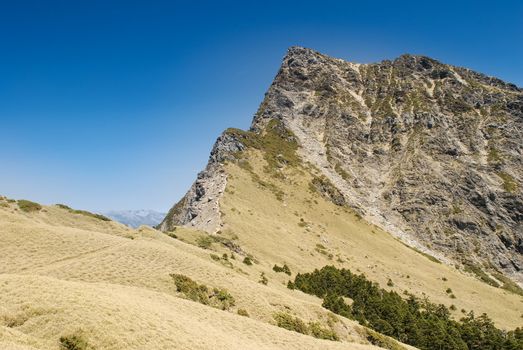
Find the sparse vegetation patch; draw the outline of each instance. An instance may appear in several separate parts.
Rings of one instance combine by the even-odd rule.
[[[34,212],[39,211],[43,208],[42,207],[40,204],[27,200],[18,200],[17,202],[19,209],[25,212]]]
[[[518,184],[513,177],[509,174],[505,172],[498,172],[497,174],[503,181],[503,188],[506,192],[511,193],[515,193],[518,189]]]
[[[276,119],[271,119],[267,124],[264,130],[259,134],[254,132],[231,128],[225,131],[239,141],[244,145],[263,151],[263,156],[267,163],[266,167],[264,168],[266,172],[276,177],[283,177],[279,169],[288,166],[297,166],[302,162],[296,152],[298,148],[298,144],[293,133],[286,128],[282,122]],[[237,158],[241,157],[237,154]]]
[[[226,289],[213,288],[211,289],[205,285],[199,284],[188,277],[180,274],[170,274],[171,278],[173,278],[177,291],[181,293],[188,299],[223,310],[227,310],[235,304],[235,299]]]
[[[344,195],[324,176],[319,177],[313,177],[309,185],[310,192],[317,192],[326,199],[339,206],[343,206],[346,205],[346,201]]]
[[[273,268],[273,272],[274,271],[278,273],[282,272],[290,276],[291,274],[290,268],[285,264],[281,267],[275,264]]]
[[[84,350],[88,349],[88,343],[84,336],[80,333],[76,333],[74,334],[67,335],[65,336],[61,336],[59,340],[61,350]]]
[[[407,349],[392,338],[383,335],[370,329],[365,329],[366,339],[372,344],[384,349],[393,350],[404,350]]]
[[[204,235],[197,238],[196,241],[197,246],[203,249],[210,249],[214,241],[210,236],[209,236]]]
[[[238,315],[246,317],[249,317],[249,315],[247,311],[248,310],[242,309],[238,309],[237,312]]]
[[[479,267],[471,263],[465,263],[464,265],[464,269],[465,271],[475,275],[478,279],[492,286],[497,288],[501,286],[500,285]]]
[[[277,326],[285,329],[303,334],[310,335],[316,338],[337,341],[340,339],[335,332],[331,329],[324,327],[318,322],[311,322],[307,324],[299,318],[284,312],[279,312],[274,315],[274,318],[277,324]]]
[[[523,289],[518,285],[514,282],[502,274],[498,272],[492,272],[493,276],[498,280],[504,284],[500,287],[502,288],[513,293],[523,296]]]

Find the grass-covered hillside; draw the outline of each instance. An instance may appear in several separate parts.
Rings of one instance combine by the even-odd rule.
[[[120,224],[62,206],[29,205],[36,210],[25,210],[26,204],[2,197],[0,201],[0,349],[267,349],[347,349],[374,349],[367,339],[367,330],[350,320],[340,317],[321,307],[321,299],[288,289],[283,284],[275,283],[275,276],[286,275],[261,266],[257,260],[248,265],[241,251],[234,253],[231,239],[209,237],[206,233],[180,228],[167,234],[145,227],[135,230]],[[281,317],[302,322],[308,331],[300,333],[289,329]],[[269,282],[260,284],[262,271]]]

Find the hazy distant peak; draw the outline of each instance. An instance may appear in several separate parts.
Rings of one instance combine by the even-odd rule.
[[[154,210],[141,209],[137,210],[114,210],[103,212],[102,214],[114,220],[131,227],[136,228],[142,225],[154,226],[162,221],[166,214]]]

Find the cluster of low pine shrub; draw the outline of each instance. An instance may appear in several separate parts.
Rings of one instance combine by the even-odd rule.
[[[210,236],[205,235],[197,238],[196,241],[197,246],[204,249],[210,249],[214,241]]]
[[[460,350],[508,350],[523,349],[523,327],[508,332],[498,329],[486,314],[476,317],[472,311],[459,321],[453,320],[450,316],[450,311],[446,306],[434,304],[427,299],[422,300],[410,294],[405,300],[397,292],[384,290],[376,283],[369,281],[363,274],[357,275],[346,269],[339,269],[333,266],[327,266],[319,270],[315,269],[312,273],[298,274],[293,282],[289,281],[288,287],[292,289],[298,289],[304,292],[323,298],[323,306],[333,312],[358,321],[363,325],[383,334],[421,349]],[[349,306],[342,297],[352,298],[353,303]]]
[[[264,272],[261,272],[260,276],[260,280],[258,282],[264,285],[267,285],[269,281]]]
[[[336,341],[340,339],[335,332],[331,329],[323,327],[320,323],[316,322],[309,322],[308,324],[299,318],[284,312],[279,312],[274,315],[274,318],[277,324],[277,326],[285,329],[304,334],[313,336],[317,338],[331,340]]]
[[[278,273],[280,273],[282,272],[290,276],[291,274],[290,268],[285,264],[282,266],[281,267],[276,264],[275,264],[273,268],[273,272],[274,271]]]
[[[27,200],[18,200],[17,202],[19,209],[25,212],[34,212],[39,211],[43,208],[42,207],[40,204]]]
[[[252,259],[248,256],[246,256],[243,260],[242,262],[247,265],[249,266],[253,265],[253,263]]]
[[[62,336],[59,338],[60,350],[86,350],[88,347],[88,343],[84,336],[79,332],[76,333]]]
[[[219,255],[212,253],[211,252],[210,256],[212,260],[219,262],[223,265],[228,267],[231,268],[233,267],[233,264],[230,262],[229,257],[226,253],[223,253],[221,257]]]
[[[238,315],[246,317],[249,317],[249,312],[248,314],[247,310],[243,309],[238,309],[237,312]]]
[[[182,293],[187,298],[194,301],[223,310],[227,310],[235,304],[235,299],[226,289],[212,288],[212,289],[203,284],[199,284],[187,276],[179,274],[172,274],[170,275],[174,282],[178,292]]]

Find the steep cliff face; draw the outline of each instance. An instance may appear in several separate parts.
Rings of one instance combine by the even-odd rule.
[[[227,175],[223,167],[223,163],[228,160],[234,160],[234,154],[243,151],[245,146],[228,133],[224,132],[217,140],[211,152],[208,163],[205,169],[197,175],[197,179],[183,198],[171,208],[165,218],[157,227],[163,231],[169,231],[178,225],[182,225],[197,228],[212,233],[218,231],[221,225],[221,221],[219,207],[219,201],[225,190],[227,182]]]
[[[367,220],[378,225],[412,245],[420,245],[443,260],[460,262],[466,265],[482,263],[485,267],[500,270],[523,283],[523,166],[522,162],[523,138],[523,91],[515,86],[469,70],[444,64],[426,57],[405,55],[394,60],[371,64],[356,64],[328,57],[309,49],[293,47],[288,52],[278,73],[253,121],[252,132],[262,134],[271,121],[276,120],[293,134],[298,144],[301,158],[317,167],[343,197],[344,202],[358,211]],[[162,230],[167,230],[173,225],[191,225],[214,233],[220,227],[219,198],[225,189],[227,175],[220,170],[223,161],[242,151],[246,144],[233,133],[226,132],[219,139],[213,150],[209,164],[185,197],[174,207],[161,225]]]

